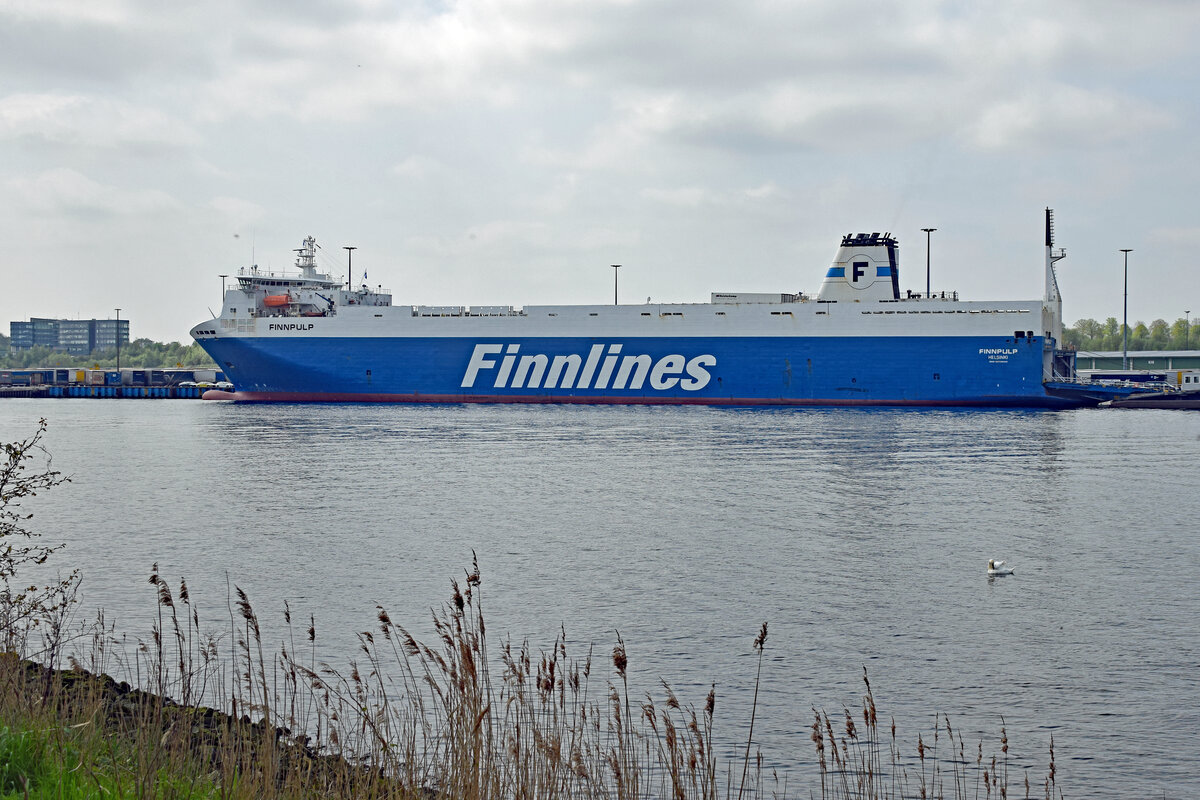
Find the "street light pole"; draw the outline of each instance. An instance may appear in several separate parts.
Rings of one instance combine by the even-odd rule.
[[[930,286],[930,234],[938,229],[934,228],[921,228],[927,235],[927,289],[926,296],[927,298],[931,297]]]
[[[618,270],[623,265],[616,264],[611,265],[614,270],[614,306],[618,304]]]
[[[115,329],[116,347],[116,369],[119,374],[120,368],[120,346],[121,342],[120,333],[120,308],[116,308],[116,325]]]
[[[358,248],[355,246],[343,246],[343,249],[347,250],[348,256],[347,291],[352,288],[353,273],[352,272],[352,252]]]
[[[1124,255],[1124,297],[1123,320],[1123,370],[1128,370],[1128,355],[1127,357],[1128,343],[1127,306],[1128,282],[1128,254],[1133,249],[1121,249]]]
[[[1190,310],[1185,310],[1185,350],[1189,349],[1190,343]]]

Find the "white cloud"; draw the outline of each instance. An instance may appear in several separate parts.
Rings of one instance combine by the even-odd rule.
[[[695,208],[705,204],[715,203],[718,197],[715,193],[701,187],[681,187],[673,189],[647,189],[642,192],[643,196],[665,204]]]
[[[406,251],[416,252],[422,257],[461,259],[465,257],[490,259],[498,257],[507,262],[513,259],[541,259],[546,252],[582,251],[632,246],[640,240],[636,231],[620,230],[589,224],[571,224],[560,226],[552,226],[542,221],[511,220],[495,220],[475,225],[454,235],[442,236],[419,234],[407,237],[404,243]]]
[[[443,165],[435,159],[424,155],[410,155],[392,167],[391,172],[396,175],[404,177],[427,177],[444,169]]]
[[[1103,146],[1130,140],[1174,124],[1174,117],[1149,103],[1105,91],[1091,91],[1069,86],[1051,86],[1015,97],[1001,100],[982,110],[973,122],[965,126],[964,133],[972,144],[986,150],[1016,150],[1051,147],[1075,149]]]
[[[56,167],[31,178],[14,178],[6,183],[12,196],[20,197],[25,207],[39,214],[89,218],[100,217],[140,217],[177,208],[178,204],[169,194],[156,189],[125,189],[99,183],[72,169]]]
[[[670,189],[648,188],[642,191],[643,197],[663,204],[691,208],[698,208],[702,206],[729,206],[777,200],[786,198],[787,193],[773,183],[768,182],[759,186],[729,191],[720,191],[698,186],[679,187]]]
[[[133,4],[116,0],[9,0],[5,5],[4,13],[18,20],[46,20],[62,24],[100,23],[110,25],[127,22],[134,14]]]
[[[240,198],[230,197],[214,197],[209,204],[220,215],[227,220],[232,230],[238,230],[245,226],[260,222],[266,215],[266,211],[261,205]]]
[[[1162,241],[1172,246],[1191,248],[1200,247],[1200,226],[1188,226],[1184,227],[1156,228],[1149,232],[1150,239]]]
[[[163,149],[193,146],[200,143],[200,137],[192,128],[158,109],[143,107],[124,102],[78,94],[22,93],[0,98],[0,137],[61,146],[96,148]]]

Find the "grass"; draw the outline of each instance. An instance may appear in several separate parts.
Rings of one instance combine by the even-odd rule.
[[[19,728],[0,727],[0,798],[73,798],[160,797],[203,799],[217,797],[219,793],[211,780],[173,765],[165,765],[151,774],[139,775],[138,766],[139,756],[132,742],[115,739],[100,740],[90,732],[53,725],[49,727],[33,727],[27,724]]]
[[[43,743],[35,731],[29,730],[13,731],[5,727],[0,729],[0,791],[6,796],[46,782],[48,772]]]
[[[218,796],[211,780],[178,754],[165,754],[160,737],[150,737],[151,727],[136,715],[123,714],[114,701],[122,694],[111,680],[71,673],[58,673],[8,654],[1,657],[4,693],[0,713],[0,797],[91,798],[144,797],[205,798]]]
[[[798,797],[838,799],[1059,797],[1052,742],[1045,777],[1031,784],[1022,769],[1018,785],[1011,786],[1007,732],[1002,721],[996,755],[984,756],[984,742],[969,743],[939,714],[930,738],[923,733],[906,753],[894,725],[882,730],[866,670],[861,707],[833,714],[812,710],[811,740],[819,785],[796,787],[768,772],[752,737],[767,626],[753,641],[759,658],[749,732],[739,757],[718,763],[715,685],[699,707],[680,698],[665,681],[650,692],[630,688],[626,644],[619,634],[610,657],[570,653],[564,634],[544,649],[488,639],[478,567],[474,565],[432,618],[433,638],[424,644],[378,607],[374,629],[357,633],[358,649],[342,667],[318,661],[315,620],[295,620],[284,603],[285,641],[274,651],[264,645],[257,614],[245,592],[232,590],[226,632],[202,631],[185,582],[173,587],[153,570],[158,616],[148,638],[129,651],[102,616],[55,645],[26,649],[46,653],[73,651],[64,664],[37,664],[14,653],[0,656],[0,791],[14,797],[279,798],[474,798],[729,800]],[[36,636],[10,637],[30,644]]]

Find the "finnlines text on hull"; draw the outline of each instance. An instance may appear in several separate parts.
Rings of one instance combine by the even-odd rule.
[[[655,360],[648,354],[622,355],[622,344],[593,344],[586,358],[576,353],[561,355],[519,354],[520,344],[476,344],[460,385],[464,388],[474,388],[477,381],[493,377],[492,388],[642,390],[648,381],[651,389],[665,391],[678,387],[686,391],[699,391],[712,380],[708,368],[716,366],[717,360],[713,354],[696,355],[690,359],[681,354],[670,354]]]

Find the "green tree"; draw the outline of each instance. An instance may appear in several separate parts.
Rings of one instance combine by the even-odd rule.
[[[1141,321],[1137,321],[1132,327],[1129,333],[1129,349],[1137,351],[1151,349],[1148,347],[1149,339],[1149,330],[1147,325]]]
[[[1200,330],[1200,325],[1185,317],[1177,320],[1170,326],[1169,349],[1185,350],[1190,349],[1200,349],[1200,339],[1197,335]]]
[[[1170,324],[1162,319],[1155,320],[1147,326],[1140,321],[1129,327],[1129,350],[1200,349],[1200,321],[1193,323],[1188,318],[1181,318]],[[1110,317],[1103,324],[1091,319],[1081,319],[1071,326],[1064,329],[1064,341],[1067,346],[1083,350],[1118,351],[1123,347],[1122,326],[1116,318]]]
[[[1156,319],[1149,325],[1149,346],[1145,349],[1156,350],[1166,350],[1170,345],[1170,330],[1168,325],[1164,319]]]
[[[1101,342],[1102,346],[1098,349],[1106,350],[1119,349],[1121,337],[1121,325],[1115,317],[1110,317],[1105,320]]]
[[[1169,349],[1184,349],[1185,335],[1185,323],[1183,319],[1178,319],[1170,326],[1169,333]]]
[[[1086,318],[1078,321],[1073,325],[1064,329],[1064,343],[1069,347],[1082,350],[1092,350],[1100,348],[1102,333],[1102,326],[1093,319]]]
[[[1100,323],[1093,319],[1087,318],[1078,322],[1077,325],[1081,335],[1090,343],[1097,343],[1101,338],[1103,334],[1103,327]]]
[[[154,342],[148,339],[138,339],[120,347],[120,366],[140,369],[185,367],[190,368],[215,368],[215,363],[197,343],[187,345],[177,342],[164,343]],[[115,368],[117,361],[117,352],[115,348],[95,351],[87,355],[74,355],[44,347],[36,347],[26,350],[0,352],[0,369],[25,369],[42,367]]]

